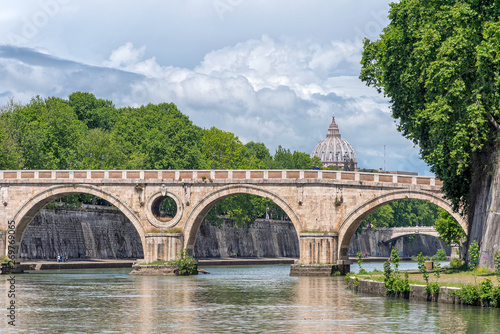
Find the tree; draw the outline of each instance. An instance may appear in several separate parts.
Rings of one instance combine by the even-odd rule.
[[[19,169],[20,165],[21,157],[15,142],[13,129],[10,125],[10,118],[14,111],[18,106],[11,99],[10,103],[1,109],[0,110],[0,169],[8,170],[11,169]]]
[[[228,169],[246,169],[247,162],[242,153],[245,147],[234,133],[224,131],[213,127],[210,129],[205,131],[202,141],[202,152],[205,159],[212,169],[213,165],[217,168]]]
[[[390,204],[382,205],[382,206],[372,213],[364,221],[376,228],[379,227],[391,227],[394,220],[394,211]]]
[[[203,130],[192,123],[187,116],[181,113],[173,103],[164,103],[156,105],[151,104],[137,108],[123,108],[119,110],[119,116],[111,131],[112,138],[120,148],[126,158],[118,168],[131,169],[166,169],[170,168],[177,169],[208,168],[201,155],[201,141],[203,134]]]
[[[460,245],[462,239],[466,237],[465,232],[458,222],[446,211],[444,209],[438,208],[439,215],[434,225],[437,231],[440,235],[439,239],[443,240],[446,245],[454,245],[452,244]]]
[[[68,100],[69,104],[73,109],[79,119],[87,125],[89,129],[100,128],[107,130],[110,130],[116,120],[117,112],[112,102],[108,100],[98,99],[92,93],[82,92],[75,92],[70,94]]]
[[[279,145],[275,153],[272,167],[275,169],[294,169],[295,167],[293,156],[289,149],[286,149]]]
[[[244,156],[248,163],[248,168],[255,169],[266,169],[270,166],[272,161],[272,157],[270,153],[268,148],[262,143],[256,143],[251,141],[247,143],[242,151],[242,155]]]
[[[24,106],[17,106],[13,109],[8,117],[8,125],[12,141],[20,155],[19,167],[30,169],[66,169],[77,168],[79,164],[77,149],[86,127],[77,118],[73,110],[65,100],[53,97],[43,99],[37,96]]]
[[[390,23],[384,30],[378,41],[365,40],[360,78],[370,86],[374,86],[388,97],[392,105],[392,114],[399,122],[398,129],[408,138],[419,145],[422,158],[431,166],[431,170],[443,181],[443,191],[452,202],[455,210],[467,211],[469,202],[471,185],[474,175],[480,168],[477,157],[495,143],[500,120],[500,99],[498,94],[500,86],[500,25],[499,21],[500,1],[454,0],[402,0],[392,4],[389,15]]]

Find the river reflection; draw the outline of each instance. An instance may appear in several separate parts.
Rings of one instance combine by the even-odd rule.
[[[499,310],[398,300],[353,293],[345,288],[343,277],[289,277],[289,266],[256,266],[252,267],[208,267],[211,274],[188,277],[152,277],[127,275],[128,270],[99,270],[45,271],[16,276],[16,332],[37,333],[215,333],[331,333],[336,332],[361,333],[413,333],[417,332],[436,333],[494,333],[500,326]],[[0,303],[5,311],[8,304],[7,291],[7,281],[1,287]],[[2,332],[8,327],[6,317],[2,315]]]

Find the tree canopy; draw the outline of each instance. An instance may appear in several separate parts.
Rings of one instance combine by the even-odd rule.
[[[398,128],[403,135],[419,145],[422,158],[431,166],[431,171],[444,182],[443,191],[453,203],[455,210],[467,211],[471,184],[475,171],[480,170],[477,155],[492,146],[497,141],[500,119],[499,107],[500,101],[500,2],[492,0],[402,0],[392,4],[389,14],[390,22],[377,41],[365,40],[360,78],[367,84],[375,87],[390,99],[393,117],[399,121]]]
[[[112,101],[99,99],[89,92],[73,92],[67,99],[34,97],[25,105],[12,102],[0,109],[0,169],[170,169],[266,169],[270,168],[295,169],[308,169],[318,164],[318,159],[311,159],[308,154],[279,147],[273,157],[264,143],[249,142],[245,145],[232,133],[215,128],[203,129],[197,126],[172,103],[149,104],[138,107],[116,108]],[[259,216],[285,217],[284,213],[277,205],[266,199],[248,195],[238,195],[226,199],[216,205],[210,215],[215,225],[220,223],[220,215],[229,218],[237,225],[250,224]],[[67,203],[73,205],[95,201],[92,195],[79,194],[64,198]],[[172,204],[166,201],[162,211],[173,213]]]

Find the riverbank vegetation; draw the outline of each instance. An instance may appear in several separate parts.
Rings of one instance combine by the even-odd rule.
[[[500,307],[500,252],[495,253],[495,269],[491,270],[484,267],[477,267],[477,262],[479,251],[478,245],[472,242],[469,252],[471,260],[468,264],[456,259],[451,262],[449,267],[441,268],[439,261],[434,261],[432,270],[427,269],[424,256],[420,253],[418,257],[418,271],[406,271],[402,273],[398,270],[399,258],[396,247],[392,249],[391,258],[384,263],[384,271],[376,270],[368,272],[362,268],[362,257],[358,255],[358,263],[360,270],[358,274],[351,273],[345,277],[347,282],[354,277],[353,282],[354,286],[358,285],[360,280],[371,280],[384,283],[387,296],[395,296],[406,298],[411,291],[411,285],[424,285],[430,300],[436,300],[441,287],[453,287],[460,288],[449,292],[459,298],[459,302],[466,305],[470,305],[490,307]]]

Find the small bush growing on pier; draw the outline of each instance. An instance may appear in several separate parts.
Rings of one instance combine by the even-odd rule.
[[[462,267],[463,263],[463,261],[457,258],[455,258],[451,260],[450,265],[451,268],[457,269],[461,267]]]
[[[7,256],[0,256],[0,263],[8,263],[9,266],[13,266],[14,264],[14,262]]]
[[[197,266],[196,261],[193,257],[192,259],[187,253],[184,249],[178,254],[179,258],[177,260],[173,260],[168,262],[169,264],[174,265],[179,267],[179,274],[182,275],[194,275],[198,273],[197,270]]]

